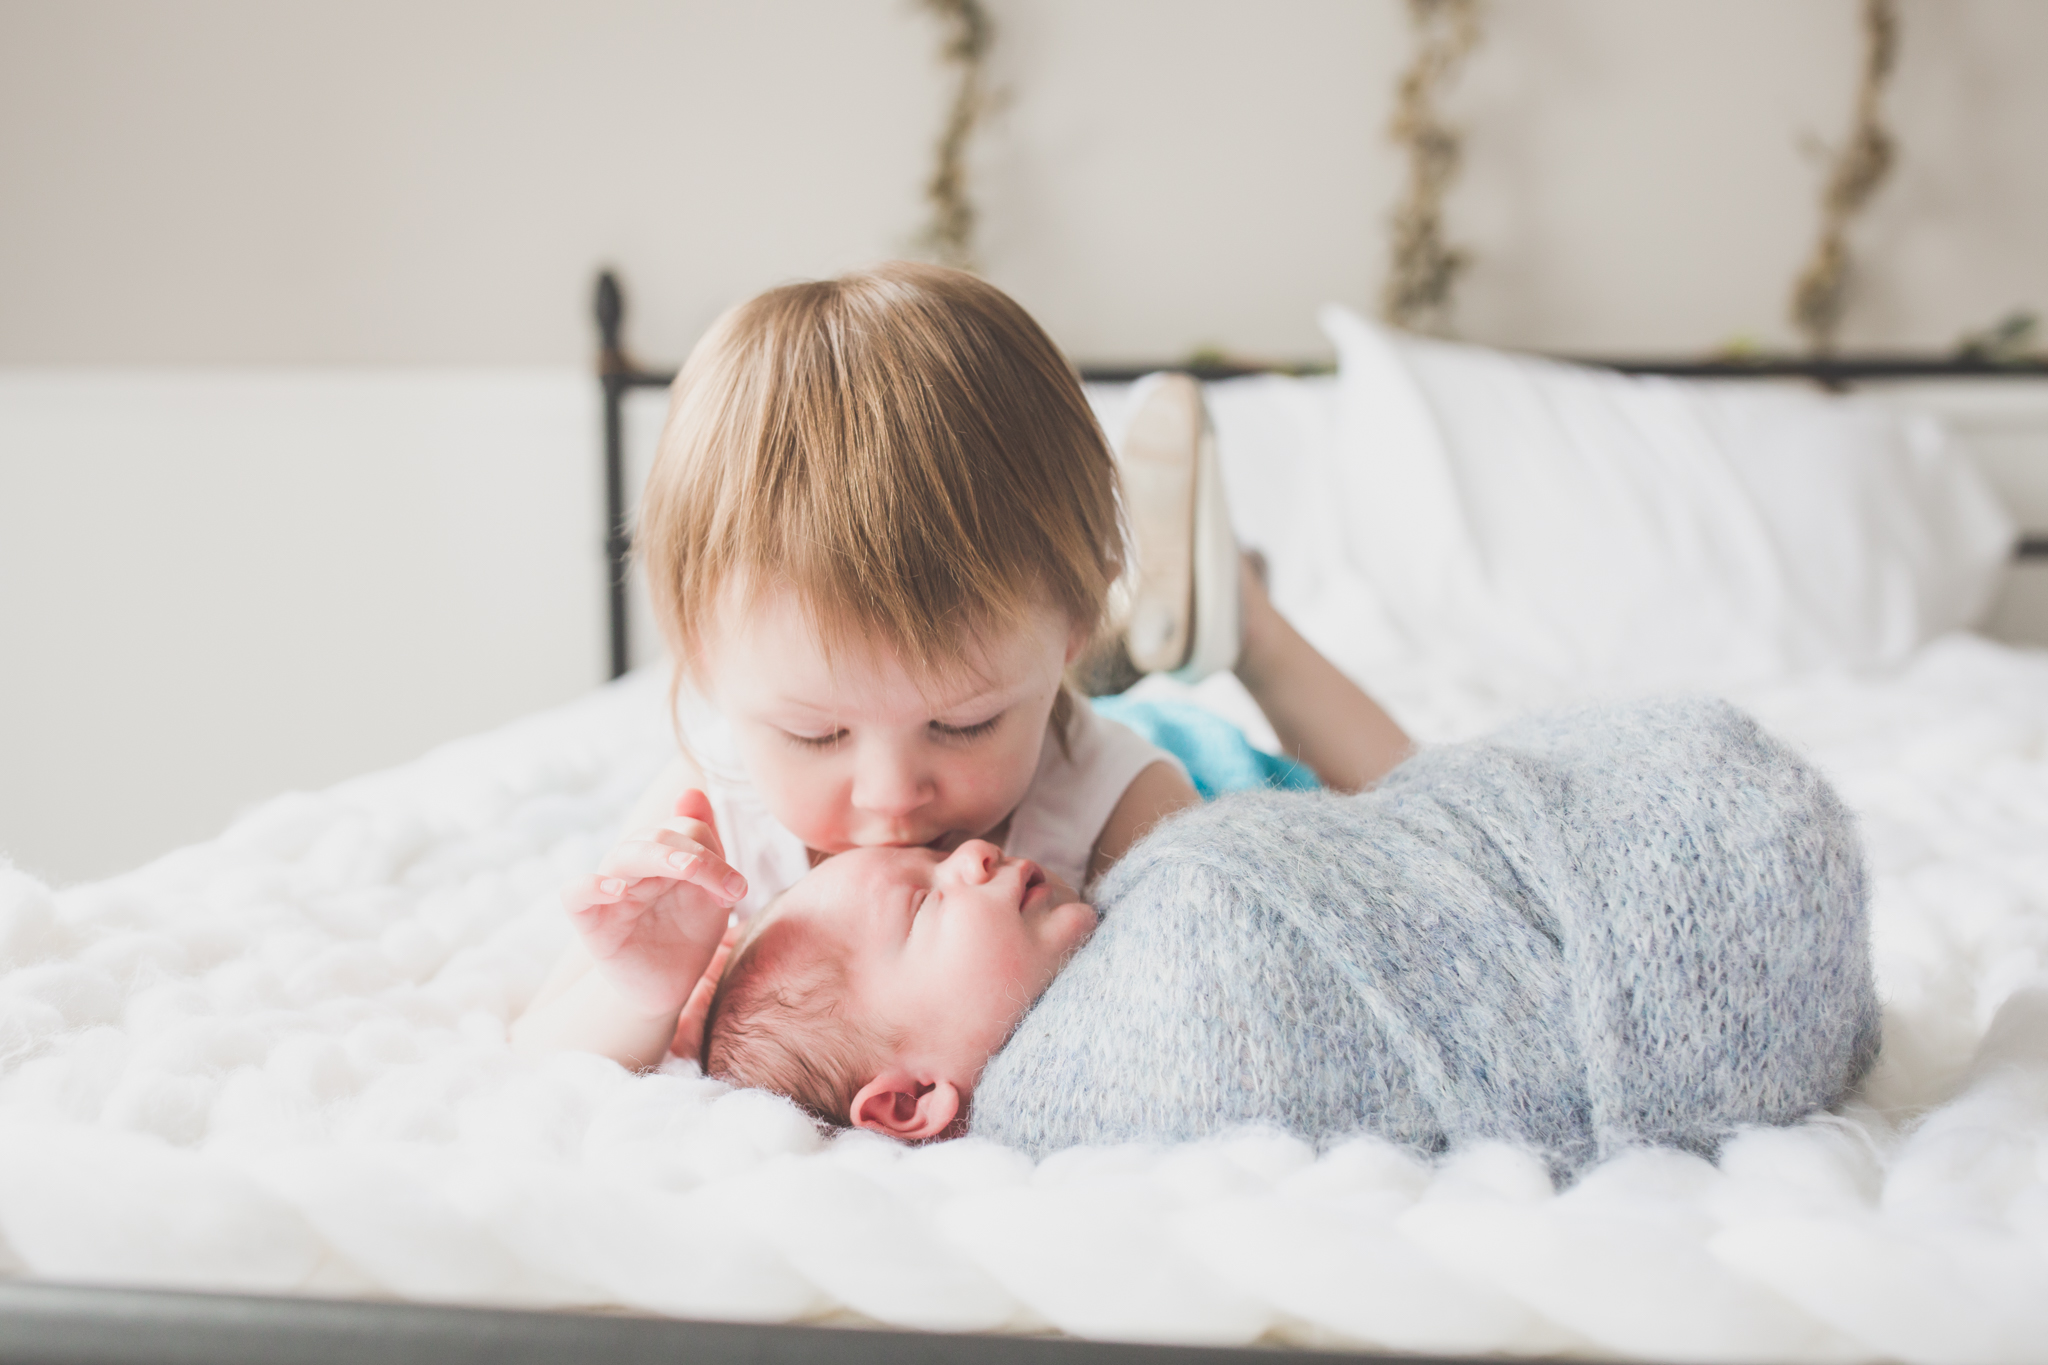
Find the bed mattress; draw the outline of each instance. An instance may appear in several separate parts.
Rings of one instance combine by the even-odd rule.
[[[550,1307],[613,1307],[740,1321],[817,1320],[1122,1339],[1738,1361],[2038,1361],[2048,1340],[2048,657],[1957,634],[1885,677],[1827,675],[1746,687],[1729,695],[1821,763],[1858,813],[1876,875],[1875,944],[1887,1042],[1875,1074],[1843,1112],[1737,1138],[1717,1165],[1667,1150],[1623,1155],[1560,1194],[1531,1153],[1478,1146],[1433,1163],[1371,1140],[1317,1154],[1291,1138],[1254,1130],[1191,1146],[1072,1151],[1039,1163],[978,1140],[907,1149],[863,1133],[827,1139],[786,1102],[704,1080],[686,1060],[637,1077],[593,1057],[520,1058],[505,1031],[566,940],[557,887],[593,864],[668,749],[660,676],[644,670],[576,702],[327,791],[270,800],[216,838],[109,881],[55,893],[0,865],[0,1267],[25,1279]],[[1416,687],[1380,685],[1396,715],[1426,740],[1474,734],[1528,706],[1530,697]],[[1227,713],[1240,704],[1217,685],[1197,695]]]

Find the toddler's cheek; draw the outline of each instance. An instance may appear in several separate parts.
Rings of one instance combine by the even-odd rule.
[[[970,793],[978,806],[995,812],[992,823],[1001,819],[1021,801],[1030,788],[1041,758],[1042,745],[1036,742],[1024,741],[1010,744],[994,755],[984,755],[981,762],[961,765],[954,775],[963,792]]]
[[[1014,786],[985,783],[956,805],[956,815],[947,822],[955,828],[970,832],[977,837],[986,836],[997,828],[1014,812],[1029,790],[1028,778],[1023,784]]]
[[[827,853],[843,852],[854,845],[847,832],[846,812],[843,803],[835,806],[831,801],[800,801],[785,815],[778,815],[788,829],[808,847]]]
[[[775,819],[811,848],[837,853],[850,846],[846,833],[847,804],[840,786],[811,774],[792,774],[772,767],[756,766],[753,770],[755,787]]]

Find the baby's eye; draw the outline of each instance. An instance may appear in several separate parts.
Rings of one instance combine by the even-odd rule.
[[[821,750],[833,748],[846,736],[847,731],[840,729],[827,734],[815,736],[784,732],[787,739],[792,743],[802,748]]]
[[[983,721],[967,726],[953,726],[936,721],[930,722],[933,732],[947,739],[956,740],[972,740],[990,733],[1002,719],[1004,713],[1000,713]]]

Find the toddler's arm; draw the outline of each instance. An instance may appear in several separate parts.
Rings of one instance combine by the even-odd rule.
[[[636,1069],[658,1065],[668,1052],[680,1015],[722,944],[732,904],[745,895],[745,880],[725,862],[707,797],[693,789],[674,802],[674,815],[656,826],[634,830],[612,848],[595,874],[572,883],[562,898],[579,937],[546,986],[511,1029],[514,1043],[527,1050],[565,1048],[594,1052]]]
[[[1201,804],[1201,797],[1179,767],[1162,760],[1146,767],[1128,786],[1098,836],[1088,873],[1091,879],[1104,875],[1146,832],[1164,818],[1180,810]]]

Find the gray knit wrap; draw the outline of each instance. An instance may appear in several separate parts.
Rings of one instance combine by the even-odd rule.
[[[991,1062],[971,1098],[971,1131],[1039,1155],[1078,1144],[1188,1140],[1248,1122],[1277,1125],[1318,1143],[1365,1131],[1434,1151],[1483,1137],[1533,1144],[1565,1175],[1626,1145],[1656,1141],[1710,1154],[1736,1125],[1785,1122],[1840,1101],[1875,1059],[1881,1023],[1870,963],[1865,870],[1852,818],[1824,779],[1743,713],[1720,701],[1690,699],[1592,708],[1526,719],[1486,739],[1423,751],[1366,794],[1247,792],[1177,816],[1143,839],[1099,886],[1102,923]]]

